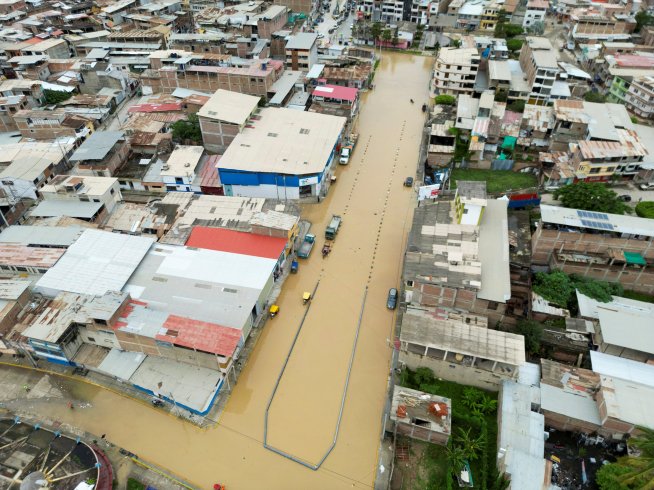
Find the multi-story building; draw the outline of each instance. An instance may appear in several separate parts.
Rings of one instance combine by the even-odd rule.
[[[446,47],[440,49],[436,61],[434,71],[433,86],[432,88],[435,94],[451,94],[456,95],[462,93],[473,93],[474,87],[481,58],[476,48],[454,48]]]
[[[18,129],[24,137],[40,140],[67,137],[72,137],[78,139],[82,139],[92,132],[93,125],[92,121],[76,116],[71,116],[66,113],[64,109],[48,110],[21,110],[16,112],[13,117]]]
[[[480,24],[480,28],[484,30],[494,30],[496,26],[497,22],[498,13],[503,7],[503,3],[498,2],[494,0],[490,2],[485,4],[483,8],[481,20]]]
[[[122,131],[96,131],[83,143],[71,157],[70,161],[75,167],[75,172],[80,175],[84,175],[106,177],[110,177],[114,176],[117,170],[126,162],[129,151],[129,145],[127,139]]]
[[[319,2],[315,0],[274,0],[273,4],[287,7],[291,11],[308,15],[313,13],[319,4]]]
[[[423,366],[431,369],[437,378],[443,378],[460,384],[471,385],[496,391],[503,380],[518,379],[520,367],[525,361],[524,339],[521,335],[495,330],[488,327],[486,318],[440,308],[434,313],[426,312],[409,308],[403,316],[400,334],[399,362],[414,370]]]
[[[162,168],[161,175],[168,191],[195,192],[200,192],[200,188],[199,184],[195,183],[196,177],[200,169],[204,154],[204,147],[200,146],[186,146],[178,145],[169,157]]]
[[[259,97],[218,89],[198,112],[198,116],[204,145],[207,150],[217,152],[223,152],[246,125],[258,109]]]
[[[22,95],[26,97],[30,108],[40,105],[44,100],[44,94],[41,81],[37,80],[23,79],[8,79],[0,82],[0,96],[9,97]]]
[[[430,15],[430,7],[433,3],[429,0],[412,0],[411,4],[410,17],[409,21],[421,25],[427,25]]]
[[[519,58],[520,66],[526,77],[531,90],[528,103],[538,105],[545,105],[550,99],[552,94],[552,90],[559,72],[558,60],[559,58],[558,53],[553,47],[549,39],[542,37],[527,37],[521,49]]]
[[[210,93],[220,89],[238,92],[261,97],[267,97],[274,83],[280,78],[284,68],[283,62],[278,60],[244,60],[225,55],[206,54],[200,55],[184,52],[169,51],[154,53],[150,57],[151,69],[144,71],[140,77],[142,85],[151,88],[154,93],[171,93],[178,88],[185,88]]]
[[[525,15],[523,21],[523,27],[528,28],[539,22],[543,23],[544,22],[547,10],[549,7],[549,0],[528,0]]]
[[[651,118],[654,114],[654,76],[642,76],[634,79],[630,85],[624,100],[626,108],[642,118]]]
[[[446,196],[443,192],[438,201],[431,203],[424,202],[416,209],[406,254],[404,270],[404,296],[400,302],[418,308],[428,309],[445,307],[487,316],[492,322],[510,320],[506,315],[508,301],[511,297],[509,254],[506,202],[486,198],[485,184],[459,181],[456,196]]]
[[[553,269],[601,280],[619,282],[627,289],[639,291],[650,294],[654,293],[654,273],[648,265],[654,263],[654,226],[651,220],[633,216],[598,213],[541,204],[541,219],[532,235],[532,263],[539,265],[548,265]]]
[[[196,53],[226,54],[225,43],[229,37],[222,33],[174,33],[170,35],[169,44],[169,49],[174,50],[184,51]]]
[[[485,4],[478,0],[468,0],[458,9],[457,16],[456,27],[461,29],[474,30],[479,28],[481,23],[484,12]]]
[[[317,51],[317,39],[318,35],[315,33],[299,33],[290,37],[285,47],[286,63],[290,69],[295,71],[300,70],[304,70],[308,71],[317,61],[318,56]]]
[[[17,131],[18,129],[13,117],[15,113],[21,110],[27,109],[28,105],[27,98],[21,95],[15,96],[0,96],[0,131],[4,132]]]
[[[71,57],[69,47],[64,39],[50,38],[41,41],[37,43],[27,42],[20,49],[22,55],[42,55],[47,56],[51,59],[65,59]]]
[[[400,22],[404,19],[406,6],[410,7],[410,3],[405,4],[405,0],[381,0],[376,2],[375,9],[380,9],[380,21],[390,24],[396,24]]]
[[[600,78],[605,81],[606,86],[609,88],[608,95],[608,99],[613,102],[624,103],[631,84],[634,78],[645,76],[654,75],[654,54],[650,53],[639,52],[636,54],[625,54],[607,55],[603,58],[605,62],[599,74]]]
[[[88,221],[103,223],[122,199],[118,181],[116,178],[83,176],[79,175],[58,175],[39,190],[43,200],[31,211],[31,216],[40,217],[67,216],[84,218]],[[81,212],[82,216],[76,216],[72,214],[68,214],[72,209]]]
[[[611,41],[628,40],[636,26],[636,22],[633,16],[629,15],[598,11],[593,9],[584,8],[574,11],[570,16],[570,22],[572,26],[571,33],[571,38],[578,42],[588,43],[602,41]]]
[[[227,149],[217,164],[218,173],[226,196],[263,197],[277,199],[292,199],[311,198],[315,200],[326,195],[333,175],[336,149],[341,140],[346,118],[284,108],[263,108],[256,118],[239,133]]]
[[[576,173],[577,180],[582,180],[588,182],[607,181],[615,174],[632,177],[637,174],[641,162],[648,153],[635,132],[631,130],[618,130],[620,141],[579,141],[572,152],[572,166]]]

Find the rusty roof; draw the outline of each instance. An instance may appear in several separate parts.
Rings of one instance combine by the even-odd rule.
[[[65,253],[66,249],[52,248],[31,247],[20,245],[4,244],[0,249],[0,265],[8,266],[42,268],[46,269],[52,267],[61,257]]]
[[[589,124],[589,118],[584,109],[584,103],[580,100],[573,100],[566,99],[562,100],[554,100],[554,112],[557,119],[571,122],[575,122]]]

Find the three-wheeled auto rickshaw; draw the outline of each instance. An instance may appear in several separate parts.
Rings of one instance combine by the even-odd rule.
[[[269,311],[269,315],[271,319],[275,317],[279,312],[279,306],[275,304],[274,304],[270,306]]]
[[[311,300],[312,296],[310,292],[304,292],[302,296],[303,304],[306,304]]]

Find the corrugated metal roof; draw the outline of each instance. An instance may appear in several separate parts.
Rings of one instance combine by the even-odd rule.
[[[283,252],[287,244],[286,239],[231,230],[223,228],[215,228],[196,226],[191,233],[187,241],[186,245],[190,247],[201,248],[212,250],[253,256],[273,259],[277,260]]]
[[[58,263],[43,276],[36,285],[37,289],[74,292],[78,293],[100,295],[104,294],[108,291],[120,291],[150,248],[154,240],[150,238],[126,235],[90,229],[85,231],[75,243],[70,246]]]
[[[164,323],[163,328],[155,337],[158,340],[169,342],[173,344],[219,355],[232,358],[241,338],[241,330],[222,326],[217,324],[199,321],[174,315],[170,315]]]

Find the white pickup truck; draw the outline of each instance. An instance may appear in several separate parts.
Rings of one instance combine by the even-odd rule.
[[[346,148],[342,148],[339,163],[343,165],[345,165],[349,163],[349,159],[350,159],[352,148],[350,147],[344,147]]]

